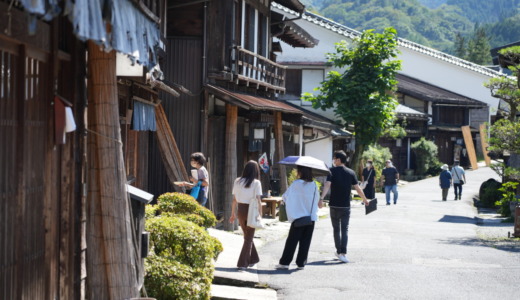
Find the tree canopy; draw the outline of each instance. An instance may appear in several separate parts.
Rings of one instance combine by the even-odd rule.
[[[353,124],[356,141],[356,150],[352,164],[353,167],[357,166],[360,157],[367,145],[375,143],[388,125],[393,121],[395,108],[398,104],[393,93],[397,85],[395,76],[401,65],[401,61],[393,59],[398,55],[397,44],[397,31],[393,28],[386,28],[383,33],[377,33],[372,30],[364,31],[360,37],[355,39],[352,47],[345,41],[336,44],[336,53],[328,53],[329,61],[335,68],[345,70],[343,73],[336,71],[329,72],[325,81],[316,89],[319,93],[315,96],[307,92],[304,96],[304,100],[311,101],[314,108],[328,109],[333,108],[335,114],[343,120],[345,124]]]

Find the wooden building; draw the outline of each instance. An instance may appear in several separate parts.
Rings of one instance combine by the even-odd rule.
[[[0,1],[0,66],[0,180],[0,299],[119,299],[136,297],[142,281],[138,276],[143,274],[133,244],[129,199],[125,187],[128,179],[134,178],[137,185],[146,187],[147,171],[140,159],[147,158],[148,136],[137,132],[130,132],[124,119],[127,106],[126,98],[141,92],[122,85],[118,98],[115,51],[105,53],[91,40],[130,55],[139,48],[141,54],[132,58],[149,67],[156,63],[156,48],[150,46],[159,42],[165,1],[115,0],[107,1],[115,8],[110,11],[120,22],[122,13],[128,24],[111,21],[112,33],[111,38],[107,38],[103,10],[87,7],[92,3],[85,1],[66,1],[71,13],[63,17],[61,2],[44,0],[28,1]],[[143,38],[145,30],[149,39],[138,45],[125,42],[125,38]],[[66,133],[73,128],[71,120],[75,120],[76,131]],[[134,82],[146,82],[141,74]]]
[[[294,136],[299,134],[302,111],[276,99],[277,95],[285,93],[286,68],[276,63],[276,51],[280,51],[280,44],[273,44],[273,35],[295,47],[313,47],[317,42],[307,33],[278,14],[271,13],[271,0],[168,1],[166,42],[167,48],[166,62],[162,67],[165,73],[166,81],[183,86],[191,91],[177,99],[165,95],[163,104],[185,165],[189,166],[190,153],[201,151],[207,156],[210,175],[210,189],[209,206],[220,220],[228,220],[230,213],[232,196],[231,191],[233,181],[242,171],[243,165],[250,159],[257,160],[265,151],[271,165],[270,171],[262,176],[264,192],[269,189],[281,191],[285,189],[285,169],[272,164],[287,155],[299,153],[299,144],[294,142]],[[157,195],[174,189],[154,151],[156,147],[152,147],[149,184],[151,192]],[[305,7],[297,0],[278,1],[301,14]],[[227,229],[232,228],[224,222]]]
[[[489,114],[489,108],[486,103],[460,95],[425,82],[398,73],[396,78],[398,81],[398,99],[401,104],[422,113],[426,114],[428,118],[426,131],[424,125],[419,124],[415,129],[428,139],[433,140],[438,147],[439,152],[438,156],[440,161],[447,164],[453,164],[454,160],[461,160],[461,165],[469,166],[469,159],[464,151],[465,147],[461,126],[470,126],[475,146],[480,144],[478,129],[481,124],[487,122]],[[413,129],[409,123],[407,129]],[[406,168],[413,168],[413,166],[406,165]],[[403,166],[399,166],[400,170],[404,170]]]

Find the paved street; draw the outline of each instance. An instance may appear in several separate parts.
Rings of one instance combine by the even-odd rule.
[[[261,262],[258,266],[259,281],[277,290],[279,299],[513,299],[520,299],[520,254],[516,248],[496,247],[481,240],[489,232],[476,225],[475,218],[477,211],[471,203],[481,183],[491,177],[497,178],[493,171],[486,167],[467,172],[468,183],[464,186],[463,201],[453,201],[452,188],[447,202],[440,201],[441,193],[437,177],[401,186],[398,205],[386,206],[382,194],[378,195],[379,203],[378,211],[368,216],[364,216],[364,208],[357,202],[353,202],[347,255],[351,262],[343,265],[334,257],[334,245],[330,220],[327,216],[317,223],[312,242],[308,264],[304,270],[298,271],[293,263],[289,271],[274,270],[274,265],[278,263],[285,242],[284,238],[269,242],[260,249]],[[513,229],[509,223],[508,228],[498,225],[498,232],[507,236],[507,228]]]

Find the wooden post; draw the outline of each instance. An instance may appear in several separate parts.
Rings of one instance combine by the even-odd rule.
[[[483,122],[481,125],[480,123],[480,137],[482,150],[484,157],[486,165],[487,166],[489,167],[491,165],[490,156],[489,158],[488,153],[487,146],[488,148],[487,137],[487,133],[486,126]]]
[[[228,222],[231,215],[231,209],[233,197],[232,194],[233,183],[237,176],[237,133],[238,111],[238,107],[230,104],[226,104],[226,123],[225,152],[226,150],[225,159],[225,184],[224,188],[225,192],[224,203],[224,230],[231,231],[235,229],[236,225]]]
[[[282,113],[277,110],[274,114],[274,125],[275,147],[275,163],[281,160],[285,157],[284,152],[283,142],[282,121]],[[288,187],[286,169],[284,165],[279,164],[280,184],[280,194],[284,193]]]
[[[470,128],[469,126],[463,126],[461,127],[467,152],[469,157],[472,169],[474,170],[478,169],[478,165],[477,162],[475,149],[471,133]]]
[[[87,299],[125,299],[139,296],[137,276],[135,267],[136,255],[132,239],[133,233],[131,228],[130,207],[125,185],[126,181],[119,120],[119,110],[118,106],[116,68],[116,56],[114,51],[107,53],[103,51],[94,42],[88,41],[88,96],[89,101],[88,112],[88,175],[88,187],[87,250]]]

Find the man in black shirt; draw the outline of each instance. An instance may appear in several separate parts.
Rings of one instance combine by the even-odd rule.
[[[399,178],[399,174],[396,168],[395,168],[390,160],[386,160],[386,166],[383,170],[381,180],[382,182],[384,177],[384,186],[386,197],[386,204],[390,206],[390,192],[394,193],[393,194],[393,200],[394,206],[397,202],[398,196],[397,185]]]
[[[330,202],[329,201],[330,211],[330,216],[333,228],[334,238],[336,250],[336,255],[340,261],[346,263],[350,261],[346,258],[348,238],[348,228],[350,216],[350,212],[351,190],[353,186],[367,206],[368,202],[361,188],[359,187],[357,178],[354,171],[345,166],[346,156],[345,151],[334,151],[333,158],[333,166],[330,170],[331,174],[327,177],[320,200],[317,205],[321,208],[323,205],[323,200],[329,189],[331,189]]]

